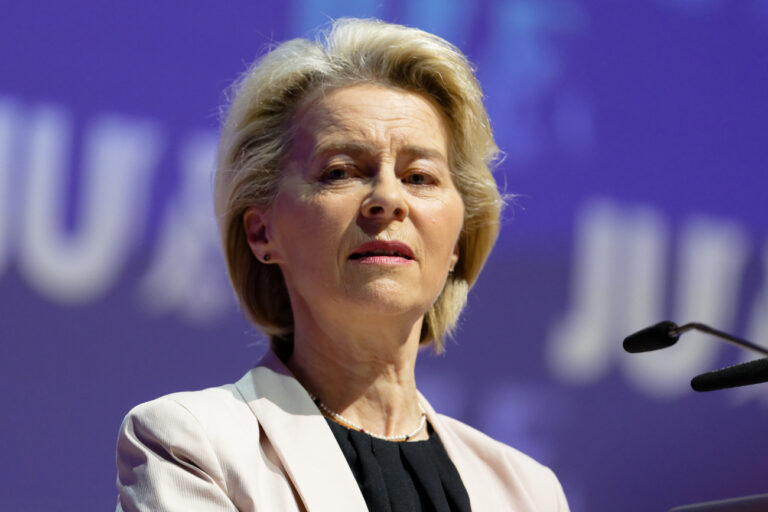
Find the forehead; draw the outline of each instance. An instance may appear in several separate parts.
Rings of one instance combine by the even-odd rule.
[[[392,87],[368,84],[361,84],[334,89],[330,91],[316,91],[304,100],[294,118],[294,131],[297,143],[307,149],[322,144],[356,141],[375,146],[380,150],[389,150],[404,146],[419,146],[438,151],[447,157],[448,145],[448,135],[445,121],[439,108],[428,98],[420,94]]]

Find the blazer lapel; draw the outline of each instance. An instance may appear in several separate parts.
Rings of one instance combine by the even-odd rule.
[[[498,497],[489,492],[489,480],[487,473],[487,468],[479,464],[476,457],[466,449],[466,445],[459,440],[451,429],[447,427],[423,395],[419,393],[421,403],[427,415],[427,419],[440,439],[449,457],[458,471],[469,497],[472,510],[491,510],[498,509],[498,501],[493,501]]]
[[[278,358],[270,350],[257,366],[236,383],[276,452],[308,511],[334,511],[338,510],[367,511],[364,499],[357,483],[326,421],[305,390]]]

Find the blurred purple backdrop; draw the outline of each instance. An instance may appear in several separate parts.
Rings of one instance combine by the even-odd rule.
[[[332,16],[373,16],[433,31],[460,46],[476,64],[500,147],[507,153],[496,175],[505,190],[520,195],[507,212],[502,236],[469,301],[457,338],[443,357],[421,354],[419,385],[435,406],[548,463],[560,476],[574,512],[663,510],[685,503],[768,491],[765,432],[768,425],[767,385],[698,395],[687,386],[693,375],[752,357],[699,335],[687,335],[679,345],[657,354],[628,356],[619,348],[624,335],[661,319],[704,322],[768,345],[768,1],[614,0],[352,1],[296,0],[288,2],[78,2],[46,6],[18,2],[4,6],[0,22],[0,394],[0,445],[7,470],[0,486],[0,505],[7,510],[104,510],[115,506],[114,444],[121,419],[132,406],[166,393],[234,382],[257,360],[267,344],[238,314],[224,272],[211,213],[210,180],[222,92],[248,64],[274,42],[305,35]]]

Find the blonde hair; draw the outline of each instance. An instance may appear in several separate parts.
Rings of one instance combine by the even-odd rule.
[[[251,253],[243,226],[243,213],[250,205],[267,209],[278,191],[282,166],[290,152],[293,116],[302,99],[314,90],[364,83],[371,83],[400,88],[430,97],[444,113],[450,136],[450,162],[453,181],[463,200],[465,215],[459,242],[459,260],[439,296],[425,315],[420,338],[422,345],[433,341],[436,352],[443,351],[445,337],[451,333],[465,304],[469,289],[477,278],[498,235],[500,214],[503,203],[490,169],[498,153],[482,98],[482,92],[467,58],[455,47],[439,37],[417,29],[374,20],[339,19],[316,40],[294,39],[279,45],[256,62],[234,85],[234,95],[222,130],[215,184],[215,207],[231,282],[243,309],[254,323],[270,336],[272,347],[279,355],[288,356],[292,350],[293,318],[288,293],[279,266],[260,263]]]

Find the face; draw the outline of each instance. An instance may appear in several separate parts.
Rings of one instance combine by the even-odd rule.
[[[268,252],[270,262],[281,265],[295,315],[308,313],[354,320],[353,314],[422,316],[441,292],[448,273],[458,259],[457,243],[463,220],[463,202],[451,179],[448,160],[448,133],[439,109],[424,96],[394,88],[372,85],[354,85],[307,97],[294,119],[295,138],[278,195],[269,210],[249,209],[244,218],[251,250],[260,259]]]

